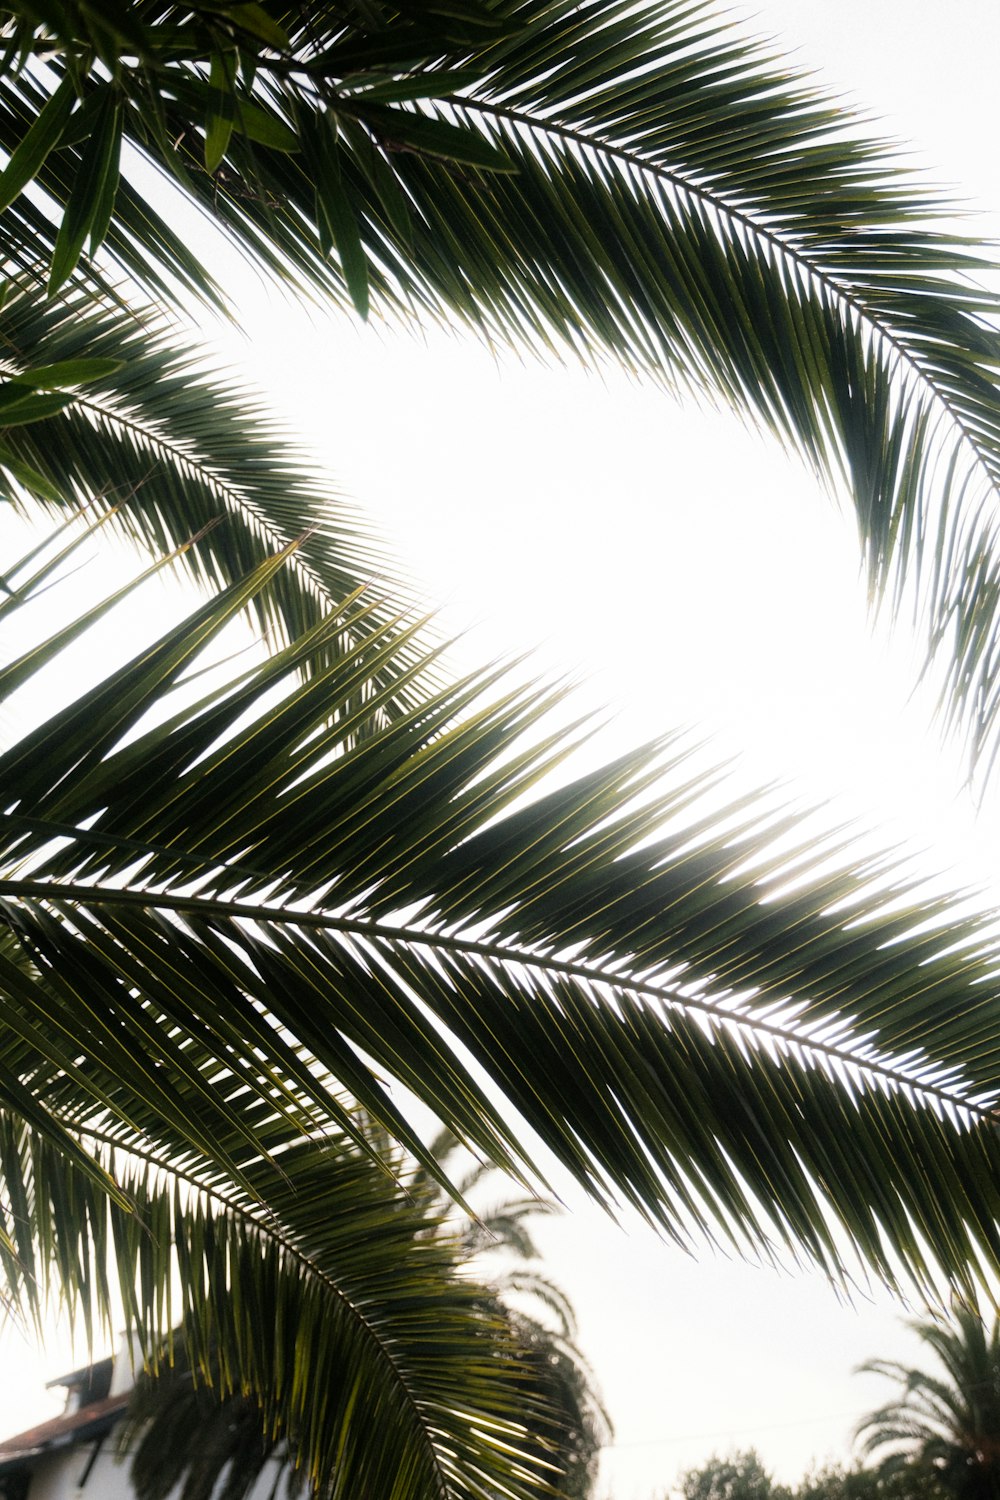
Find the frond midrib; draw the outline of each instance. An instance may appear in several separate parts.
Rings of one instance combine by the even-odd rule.
[[[231,512],[240,513],[250,518],[263,536],[279,551],[287,547],[290,539],[282,537],[268,521],[266,516],[208,463],[185,449],[183,445],[166,437],[152,425],[146,425],[133,416],[124,413],[111,402],[104,406],[92,397],[79,396],[74,400],[74,405],[140,437],[153,449],[167,456],[178,465],[182,465],[198,477],[217,495],[222,498]],[[297,551],[290,554],[288,561],[305,579],[318,598],[329,603],[333,602],[319,579]]]
[[[328,931],[378,942],[434,949],[556,975],[591,985],[599,985],[685,1011],[695,1011],[721,1027],[726,1023],[754,1038],[765,1036],[782,1047],[854,1069],[861,1075],[882,1081],[951,1110],[957,1110],[983,1124],[996,1124],[997,1113],[992,1093],[984,1099],[963,1095],[964,1079],[954,1079],[946,1086],[913,1074],[911,1065],[894,1064],[890,1058],[866,1057],[844,1045],[818,1040],[768,1020],[723,1008],[709,999],[682,994],[680,984],[670,988],[624,974],[619,969],[559,958],[500,941],[493,942],[414,927],[404,927],[371,919],[219,899],[88,885],[65,889],[46,881],[0,880],[0,896],[46,901],[62,905],[119,905],[160,909],[237,920]],[[938,1072],[943,1065],[928,1058],[925,1068]]]
[[[441,101],[453,108],[508,121],[531,134],[553,136],[579,149],[617,161],[669,185],[673,189],[712,208],[719,215],[740,225],[755,239],[768,245],[863,322],[879,340],[930,392],[976,460],[992,488],[996,488],[987,451],[923,361],[863,297],[796,243],[793,233],[783,234],[763,223],[748,209],[735,205],[723,191],[699,181],[680,170],[652,162],[645,156],[591,134],[580,127],[567,125],[552,119],[539,119],[526,111],[473,96],[449,96]]]
[[[182,443],[167,436],[155,422],[144,422],[133,413],[124,411],[112,398],[102,402],[93,396],[76,392],[67,410],[85,411],[91,420],[99,419],[131,434],[175,466],[184,468],[222,501],[230,514],[242,515],[250,520],[261,536],[278,551],[287,547],[290,539],[281,535],[260,509],[213,465]],[[317,575],[296,551],[289,556],[288,562],[302,577],[319,602],[335,603]],[[15,377],[21,372],[15,364],[0,360],[0,375]]]
[[[287,1232],[278,1227],[273,1215],[256,1214],[195,1174],[165,1160],[154,1151],[133,1141],[125,1142],[119,1137],[88,1124],[76,1127],[76,1134],[81,1141],[90,1140],[112,1150],[122,1150],[157,1171],[167,1173],[222,1209],[226,1214],[240,1220],[255,1232],[265,1237],[300,1267],[304,1274],[320,1282],[347,1310],[351,1318],[360,1325],[391,1370],[396,1383],[413,1415],[417,1430],[422,1434],[442,1495],[449,1494],[449,1484],[438,1455],[420,1401],[410,1389],[405,1372],[395,1354],[372,1321],[331,1275],[304,1252]]]

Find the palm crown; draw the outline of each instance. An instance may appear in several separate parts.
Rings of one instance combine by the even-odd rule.
[[[863,1418],[857,1435],[866,1454],[878,1457],[884,1474],[924,1470],[936,1478],[943,1492],[960,1500],[993,1500],[1000,1492],[1000,1326],[995,1318],[985,1321],[974,1306],[959,1305],[947,1321],[940,1317],[910,1324],[935,1360],[933,1369],[911,1368],[894,1361],[876,1360],[864,1365],[863,1371],[887,1377],[897,1385],[899,1395]]]

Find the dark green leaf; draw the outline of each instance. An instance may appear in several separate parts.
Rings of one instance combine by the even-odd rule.
[[[104,379],[122,369],[123,361],[107,358],[81,358],[52,364],[35,366],[10,377],[10,383],[40,389],[58,390],[85,384]]]
[[[43,475],[12,453],[5,444],[0,444],[0,465],[23,487],[38,498],[57,505],[62,503],[63,497],[60,491]]]
[[[262,4],[255,3],[240,3],[228,7],[227,13],[230,20],[238,27],[277,51],[286,52],[290,50],[291,44],[287,33],[268,13]]]
[[[414,100],[444,98],[458,93],[480,80],[482,74],[480,69],[431,70],[406,77],[384,78],[374,75],[364,82],[345,80],[350,86],[345,92],[362,104],[369,102],[390,104]]]
[[[273,114],[251,103],[240,94],[236,98],[234,123],[236,128],[250,140],[266,146],[273,150],[289,153],[297,152],[300,148],[298,137],[286,123]]]
[[[28,183],[35,178],[49,153],[58,146],[65,130],[76,99],[75,91],[69,78],[64,78],[14,150],[0,176],[0,213],[7,209]]]
[[[122,136],[122,107],[114,84],[104,84],[99,89],[100,102],[92,136],[84,147],[78,173],[65,209],[54,248],[48,283],[49,295],[54,294],[72,274],[89,235],[91,239],[91,254],[102,241],[113,211],[119,172],[119,158]]]
[[[358,115],[375,134],[387,152],[407,151],[437,157],[490,172],[517,173],[518,166],[509,156],[470,127],[400,109],[358,103]]]
[[[204,157],[206,171],[213,175],[225,157],[233,130],[236,117],[236,103],[233,94],[233,70],[227,57],[217,53],[212,59],[209,86],[212,105],[206,117]]]
[[[331,132],[317,166],[315,209],[321,244],[326,254],[336,249],[353,304],[362,318],[367,318],[369,306],[369,283],[367,259],[360,232],[356,211],[345,188],[338,166],[339,147]]]
[[[19,425],[35,423],[63,411],[72,400],[72,396],[59,393],[34,394],[22,387],[9,384],[0,387],[0,429]]]

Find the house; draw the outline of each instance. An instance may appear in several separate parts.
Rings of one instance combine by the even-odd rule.
[[[0,1500],[134,1500],[127,1459],[121,1458],[115,1432],[125,1413],[135,1381],[137,1365],[131,1344],[125,1339],[116,1354],[47,1382],[47,1388],[65,1388],[66,1399],[63,1413],[0,1442]],[[248,1500],[268,1500],[282,1488],[276,1462],[254,1488]]]
[[[131,1361],[122,1350],[116,1358],[111,1356],[48,1382],[48,1388],[66,1388],[64,1413],[0,1442],[0,1500],[65,1500],[89,1493],[112,1500],[127,1500],[130,1494],[126,1468],[114,1461],[114,1446],[109,1440],[127,1405],[134,1378]]]

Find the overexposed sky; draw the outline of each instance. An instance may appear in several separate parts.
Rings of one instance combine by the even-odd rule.
[[[740,751],[747,780],[787,777],[807,800],[839,795],[845,811],[930,847],[929,864],[965,859],[969,879],[990,879],[997,828],[990,801],[977,831],[956,748],[936,756],[927,695],[912,694],[917,656],[904,635],[870,631],[851,524],[800,467],[728,416],[679,409],[662,393],[617,376],[526,364],[438,334],[421,341],[314,315],[298,317],[247,279],[242,297],[247,342],[215,334],[223,354],[269,391],[338,479],[381,524],[450,629],[470,631],[462,649],[472,661],[536,646],[543,666],[581,679],[581,703],[614,712],[605,736],[609,751],[677,725],[709,726],[724,749]],[[910,1349],[887,1296],[843,1306],[820,1278],[755,1270],[713,1258],[691,1261],[636,1227],[623,1230],[574,1205],[574,1212],[540,1229],[552,1272],[577,1302],[582,1336],[617,1425],[617,1447],[607,1455],[601,1492],[623,1500],[663,1495],[679,1468],[729,1447],[754,1445],[785,1479],[796,1479],[812,1458],[845,1457],[851,1428],[881,1389],[849,1374],[859,1360]],[[949,8],[907,0],[771,0],[755,8],[758,30],[783,38],[800,59],[886,120],[889,133],[916,143],[919,159],[994,214],[983,227],[1000,225],[1000,177],[996,157],[1000,9],[993,0],[953,0]],[[39,1361],[8,1342],[0,1376],[8,1382],[5,1425],[13,1429],[36,1414],[31,1382],[60,1371],[62,1346]]]

